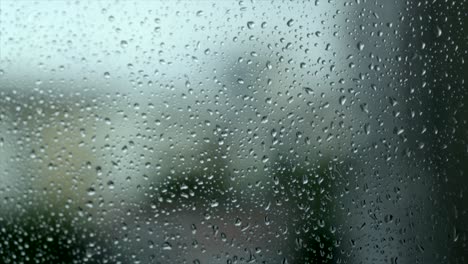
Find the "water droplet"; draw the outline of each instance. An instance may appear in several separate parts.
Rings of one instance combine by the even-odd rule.
[[[122,48],[126,48],[128,46],[128,42],[126,40],[122,40],[120,43],[120,45]]]
[[[361,111],[366,112],[364,113],[369,113],[368,106],[366,103],[364,103],[360,105]]]
[[[304,89],[306,93],[310,95],[314,94],[314,92],[312,88],[308,87],[306,87],[302,88]]]
[[[439,37],[442,35],[442,31],[440,27],[438,25],[436,28],[436,36]]]
[[[365,46],[362,42],[358,42],[357,47],[359,51],[362,51],[363,50]]]
[[[165,250],[172,250],[172,245],[168,242],[164,242],[162,246],[162,249]]]
[[[347,99],[346,98],[345,96],[341,96],[339,99],[339,101],[340,105],[344,105],[345,104]]]
[[[91,187],[87,190],[87,194],[90,196],[94,196],[96,193],[95,189],[92,187]]]
[[[234,225],[237,226],[241,226],[242,224],[242,220],[240,218],[236,218]]]
[[[364,126],[364,128],[365,134],[369,135],[370,133],[370,124],[368,123],[367,122]]]
[[[111,180],[110,179],[107,183],[108,188],[110,189],[114,189],[115,185],[113,181]]]
[[[309,180],[308,181],[308,177],[305,173],[303,176],[302,183],[304,184],[308,184]]]

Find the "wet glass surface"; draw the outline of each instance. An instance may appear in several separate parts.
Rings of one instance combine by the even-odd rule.
[[[0,5],[0,263],[406,263],[467,263],[468,134],[467,67],[467,1],[196,1],[4,1]]]

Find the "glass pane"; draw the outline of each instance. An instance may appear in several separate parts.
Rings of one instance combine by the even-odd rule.
[[[468,181],[468,107],[466,82],[467,64],[467,1],[335,1],[20,1],[4,0],[0,2],[0,238],[0,263],[467,263]]]

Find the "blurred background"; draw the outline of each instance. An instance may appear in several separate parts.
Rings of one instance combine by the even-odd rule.
[[[0,5],[0,263],[395,263],[466,263],[468,259],[467,231],[468,213],[468,146],[467,65],[467,1],[228,1],[3,1]]]

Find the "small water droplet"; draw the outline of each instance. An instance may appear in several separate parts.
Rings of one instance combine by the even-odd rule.
[[[308,87],[304,87],[303,89],[304,89],[306,93],[310,95],[313,94],[314,94],[314,92],[312,88]]]
[[[111,180],[110,179],[107,183],[108,188],[110,189],[114,189],[115,186],[113,181]]]
[[[308,184],[309,180],[308,181],[308,177],[305,173],[303,176],[302,183],[304,184]]]
[[[165,250],[172,250],[172,245],[168,242],[164,242],[162,246],[162,249]]]
[[[122,40],[120,43],[120,45],[122,48],[126,48],[128,46],[128,42],[126,40]]]
[[[96,193],[95,189],[92,187],[91,187],[87,190],[87,194],[90,196],[94,196]]]
[[[440,27],[438,25],[436,28],[436,36],[439,37],[442,35],[442,31]]]
[[[357,47],[359,51],[362,51],[363,50],[365,46],[362,42],[358,42]]]
[[[369,135],[370,133],[370,124],[368,123],[367,122],[364,126],[364,128],[365,134]]]
[[[344,105],[345,104],[347,99],[346,98],[345,96],[341,96],[339,99],[339,101],[340,105]]]

